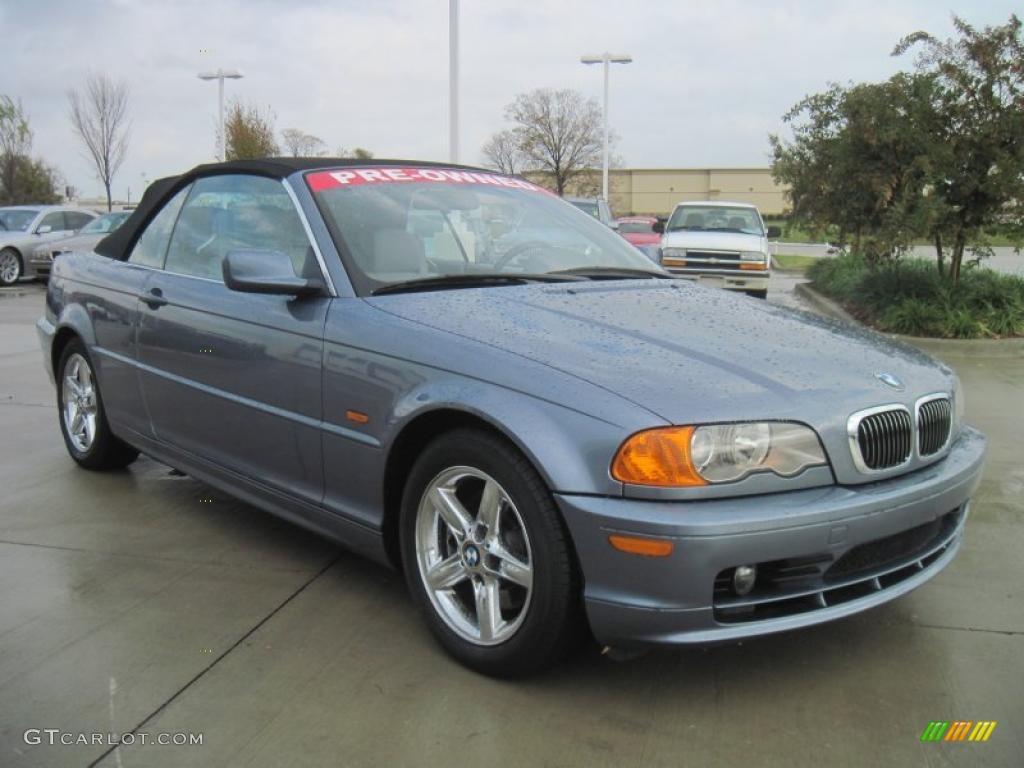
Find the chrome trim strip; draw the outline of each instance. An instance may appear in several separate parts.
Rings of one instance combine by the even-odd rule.
[[[326,265],[324,258],[321,252],[304,211],[296,194],[290,183],[289,178],[281,179],[282,186],[284,186],[299,216],[308,239],[313,249],[329,292],[330,296],[337,298],[338,294]]]
[[[917,433],[915,415],[904,405],[897,402],[861,410],[854,413],[848,418],[847,431],[851,454],[856,467],[862,474],[879,474],[889,472],[903,468],[909,465],[917,455],[916,446]],[[907,457],[900,464],[874,469],[867,466],[861,453],[858,437],[858,430],[861,422],[867,417],[881,413],[895,411],[904,411],[910,420],[911,434],[911,445]]]
[[[140,370],[222,399],[310,427],[320,429],[375,448],[381,448],[381,442],[372,436],[329,422],[312,418],[306,415],[280,408],[195,381],[157,368],[98,346],[93,346],[90,350]]]

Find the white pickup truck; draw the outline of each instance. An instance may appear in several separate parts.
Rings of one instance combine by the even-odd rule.
[[[768,238],[780,236],[776,227],[765,229],[763,220],[756,206],[744,203],[708,201],[679,203],[665,225],[661,243],[661,263],[664,268],[681,277],[698,281],[704,284],[734,290],[741,290],[753,296],[766,299],[771,265]]]

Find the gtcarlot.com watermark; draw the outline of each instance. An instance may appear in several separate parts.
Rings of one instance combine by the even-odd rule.
[[[203,744],[203,734],[178,732],[174,733],[166,733],[130,732],[121,734],[111,733],[76,733],[47,728],[45,729],[27,729],[23,735],[24,742],[29,745],[63,745],[67,746],[80,745],[121,746],[141,745],[176,746],[199,746]]]

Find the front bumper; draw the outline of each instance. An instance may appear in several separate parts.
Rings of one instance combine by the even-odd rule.
[[[768,289],[770,271],[754,271],[699,269],[677,268],[666,266],[664,268],[676,277],[697,282],[705,286],[721,288],[732,290],[755,291],[763,291]]]
[[[980,481],[986,442],[978,431],[965,427],[945,459],[917,471],[884,481],[857,486],[833,486],[760,496],[690,502],[670,502],[559,494],[555,496],[568,525],[583,570],[586,608],[595,638],[607,645],[668,644],[702,644],[777,632],[827,621],[880,605],[923,584],[951,562],[960,546],[971,496]],[[611,532],[670,539],[676,544],[670,557],[656,558],[627,554],[612,548],[607,540]],[[761,575],[752,593],[742,598],[731,592],[722,577],[733,567],[759,563]],[[762,582],[765,573],[783,576]]]

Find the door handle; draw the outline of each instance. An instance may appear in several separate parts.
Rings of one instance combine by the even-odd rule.
[[[139,297],[141,301],[152,309],[156,309],[167,304],[168,300],[163,297],[163,293],[161,289],[157,287],[153,287],[148,293]]]

